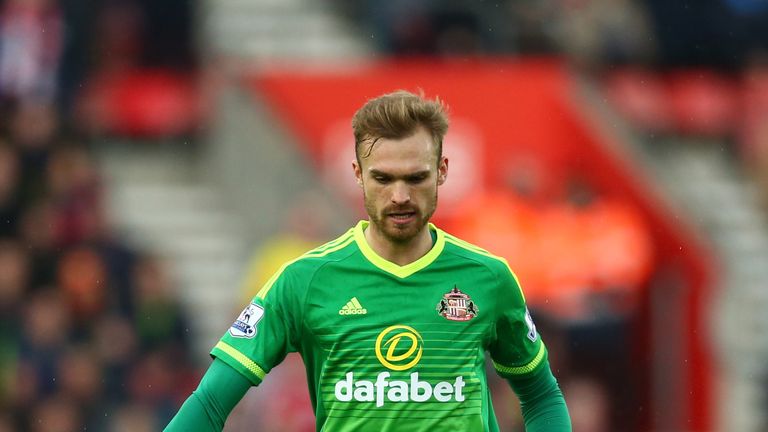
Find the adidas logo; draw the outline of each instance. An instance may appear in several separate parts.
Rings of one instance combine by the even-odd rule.
[[[349,301],[339,311],[339,315],[360,315],[367,314],[367,309],[363,308],[362,306],[356,297],[354,297]]]

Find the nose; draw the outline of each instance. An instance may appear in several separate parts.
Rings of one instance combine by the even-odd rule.
[[[391,200],[393,204],[401,205],[406,204],[410,202],[410,190],[408,186],[403,182],[395,182],[392,187]]]

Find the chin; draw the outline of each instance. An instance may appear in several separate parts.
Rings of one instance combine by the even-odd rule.
[[[405,243],[417,237],[418,235],[427,224],[423,224],[413,223],[405,227],[401,228],[394,226],[388,227],[385,232],[386,234],[392,241],[400,243]]]

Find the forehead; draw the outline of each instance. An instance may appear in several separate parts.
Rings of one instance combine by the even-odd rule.
[[[400,139],[379,139],[368,156],[360,159],[363,170],[367,171],[374,170],[395,174],[434,169],[437,161],[436,147],[430,134],[424,128],[418,128],[416,132],[408,137]],[[361,153],[365,154],[368,149],[364,146]]]

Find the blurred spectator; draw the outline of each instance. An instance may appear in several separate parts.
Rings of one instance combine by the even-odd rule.
[[[105,266],[101,258],[91,247],[76,247],[66,252],[59,261],[58,276],[58,284],[64,296],[65,304],[69,307],[76,325],[77,333],[84,332],[90,327],[93,320],[106,311],[108,300],[107,293],[108,280]]]
[[[500,3],[420,0],[416,1],[366,2],[362,12],[372,31],[373,42],[378,43],[381,48],[393,54],[410,56],[435,54],[445,56],[469,56],[499,51],[507,37],[507,26],[500,12]]]
[[[35,293],[28,301],[24,316],[18,368],[22,368],[17,385],[17,402],[21,404],[21,410],[33,409],[37,400],[54,394],[57,388],[56,377],[56,367],[59,360],[66,349],[69,339],[71,316],[61,295],[53,290],[49,289]]]
[[[398,1],[384,2],[372,1],[366,2],[366,8],[364,12],[372,30],[372,36],[373,42],[378,44],[380,49],[399,54],[425,54],[431,51],[434,36],[428,14],[432,3],[428,0],[418,1]]]
[[[131,404],[119,408],[114,416],[114,420],[108,432],[150,432],[158,430],[161,426],[155,418],[151,409],[145,406],[137,404]]]
[[[128,399],[128,392],[126,388],[126,383],[132,367],[139,355],[138,347],[139,341],[132,321],[124,317],[113,314],[107,314],[94,323],[93,340],[95,355],[103,366],[102,374],[105,394],[109,395],[113,402],[121,402]]]
[[[524,55],[533,54],[545,54],[557,52],[558,30],[558,20],[560,7],[555,0],[526,0],[508,2],[509,22],[511,27],[512,37],[508,50],[512,52]]]
[[[576,64],[588,70],[599,70],[608,65],[648,63],[651,59],[654,50],[652,33],[643,6],[636,0],[559,0],[559,7],[555,6],[559,11],[560,33],[559,42],[563,52],[567,56]]]
[[[18,358],[18,350],[22,303],[26,292],[29,269],[28,257],[20,245],[11,239],[0,239],[0,412],[5,403],[9,403],[12,396],[12,387],[14,383],[15,366]]]
[[[95,38],[94,29],[94,18],[97,11],[96,5],[104,0],[78,0],[76,1],[58,1],[64,25],[64,35],[58,77],[58,108],[64,122],[70,125],[73,102],[79,90],[83,85],[92,62],[91,58],[93,53],[92,42]]]
[[[47,191],[55,208],[55,212],[57,216],[56,229],[57,244],[64,246],[75,244],[87,240],[91,240],[98,235],[97,231],[101,229],[101,209],[99,199],[100,195],[98,179],[94,165],[85,149],[81,147],[69,146],[65,147],[60,146],[51,152],[47,165]]]
[[[0,413],[0,432],[13,432],[15,429],[13,420],[8,416]]]
[[[134,0],[141,8],[144,18],[144,25],[142,33],[142,67],[162,67],[188,71],[196,66],[196,58],[195,41],[193,32],[195,23],[194,16],[196,0],[165,0],[161,2],[153,0]]]
[[[59,359],[56,372],[59,392],[67,396],[68,400],[76,405],[81,416],[81,423],[78,428],[98,430],[103,416],[106,401],[103,391],[102,368],[89,345],[76,345],[68,348],[66,352]]]
[[[11,239],[0,239],[0,310],[2,313],[0,316],[0,322],[3,322],[2,334],[8,329],[17,328],[19,306],[22,304],[21,300],[26,293],[28,285],[30,270],[28,254],[19,243]]]
[[[16,151],[0,139],[0,236],[12,236],[16,231],[21,210],[18,186],[20,179],[20,173],[19,160]]]
[[[171,352],[164,350],[157,350],[141,356],[133,367],[127,382],[130,398],[138,403],[153,407],[153,412],[162,424],[167,424],[178,409],[179,403],[187,394],[184,388],[179,388],[179,383],[184,381],[185,365],[178,357],[171,355]]]
[[[188,71],[195,66],[196,62],[193,34],[193,0],[167,0],[160,2],[148,0],[109,0],[101,3],[97,13],[95,33],[95,56],[93,68],[98,73],[108,72],[117,73],[139,68],[165,68]]]
[[[21,216],[18,237],[30,253],[33,271],[31,275],[31,287],[49,286],[55,283],[56,277],[58,256],[60,250],[55,243],[55,216],[53,207],[48,199],[41,199],[25,207]]]
[[[764,5],[755,7],[754,2],[747,0],[701,0],[694,2],[680,2],[661,0],[648,0],[646,4],[654,23],[655,35],[659,42],[661,65],[674,67],[687,66],[707,66],[734,70],[744,66],[751,55],[758,51],[765,52],[768,47],[768,14]]]
[[[50,149],[55,143],[56,137],[59,130],[59,124],[57,114],[53,106],[47,103],[31,102],[19,102],[10,116],[9,135],[9,142],[18,149],[21,167],[20,192],[24,204],[43,196],[46,190],[45,175]]]
[[[145,256],[138,260],[134,267],[135,293],[137,297],[134,319],[141,348],[144,352],[163,351],[173,357],[182,356],[189,347],[189,324],[178,301],[171,283],[162,263],[157,257]]]
[[[98,16],[95,23],[96,27],[95,32],[98,36],[91,41],[94,45],[93,68],[95,72],[103,72],[118,73],[138,67],[140,54],[142,49],[141,36],[141,28],[143,24],[143,17],[136,1],[110,1],[102,4],[98,11]]]
[[[0,99],[10,99],[20,101],[28,101],[32,100],[52,102],[56,95],[56,76],[62,49],[63,31],[62,15],[55,0],[7,0],[0,4]]]
[[[60,394],[44,399],[34,407],[29,417],[27,430],[31,432],[74,432],[82,429],[82,418],[77,405],[64,394]]]

